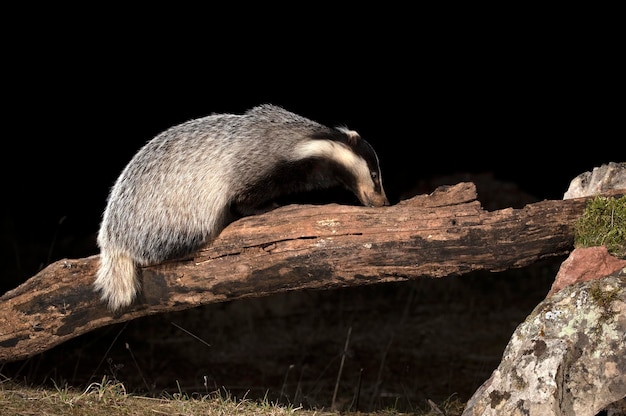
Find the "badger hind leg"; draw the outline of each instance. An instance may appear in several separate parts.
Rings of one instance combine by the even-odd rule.
[[[96,278],[94,282],[94,289],[101,294],[101,300],[106,302],[110,310],[116,311],[131,304],[137,295],[140,289],[140,285],[137,273],[137,264],[127,253],[119,251],[112,251],[102,250],[100,257],[100,267],[96,274]]]

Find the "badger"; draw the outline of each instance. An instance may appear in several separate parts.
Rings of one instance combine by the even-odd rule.
[[[210,242],[232,221],[267,209],[268,204],[280,197],[295,193],[341,186],[353,192],[363,206],[378,207],[389,205],[383,186],[378,157],[371,145],[356,132],[342,126],[330,128],[272,104],[263,104],[250,109],[242,114],[214,114],[185,122],[167,129],[149,141],[132,157],[110,190],[97,237],[100,259],[93,288],[113,312],[130,305],[140,291],[139,268],[190,254]]]

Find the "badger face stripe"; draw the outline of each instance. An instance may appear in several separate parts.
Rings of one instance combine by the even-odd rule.
[[[371,152],[365,152],[369,156],[373,156],[374,160],[369,162],[345,143],[337,141],[324,139],[313,139],[315,140],[306,141],[296,146],[292,155],[294,161],[312,158],[321,158],[336,163],[345,168],[345,172],[352,176],[343,182],[350,188],[357,196],[363,205],[370,206],[380,206],[388,204],[384,191],[383,191],[377,157],[369,145],[360,138],[358,143],[365,145]]]
[[[334,161],[345,167],[357,177],[357,182],[360,183],[367,180],[364,178],[370,178],[370,174],[365,160],[356,154],[346,145],[340,142],[329,140],[312,140],[299,144],[294,150],[294,160],[300,160],[318,157]]]

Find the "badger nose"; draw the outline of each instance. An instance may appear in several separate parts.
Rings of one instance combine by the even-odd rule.
[[[371,195],[366,195],[366,200],[364,204],[365,205],[371,207],[376,207],[389,206],[390,204],[385,194],[369,194]]]

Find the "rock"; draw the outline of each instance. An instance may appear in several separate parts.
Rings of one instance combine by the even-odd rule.
[[[605,246],[575,249],[561,267],[547,296],[516,330],[505,350],[500,365],[468,401],[462,416],[512,415],[539,416],[594,416],[604,410],[607,415],[620,415],[626,396],[626,262],[610,255]],[[626,189],[626,163],[611,162],[580,175],[572,181],[564,199],[589,196],[612,189]]]
[[[517,328],[505,350],[501,363],[488,380],[476,391],[467,404],[462,416],[495,415],[594,416],[604,409],[615,407],[615,403],[626,397],[626,270],[620,270],[598,280],[589,280],[565,286],[541,302],[521,325]]]
[[[568,285],[589,280],[595,280],[623,269],[626,271],[626,260],[621,260],[609,254],[605,246],[599,246],[595,247],[576,248],[570,255],[561,265],[554,282],[548,294],[550,296]]]
[[[571,181],[568,189],[565,193],[563,199],[570,199],[594,195],[607,190],[616,189],[626,189],[626,162],[611,162],[598,167],[594,168],[592,172],[586,172],[579,175]]]
[[[607,416],[625,416],[626,414],[626,398],[623,399],[610,405],[606,408],[605,407],[606,415]]]

